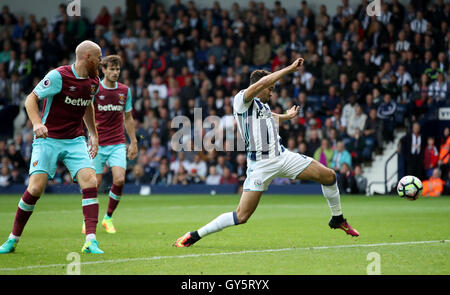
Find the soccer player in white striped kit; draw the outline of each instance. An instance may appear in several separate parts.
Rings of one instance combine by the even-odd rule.
[[[189,247],[205,236],[231,226],[246,223],[256,208],[263,193],[275,177],[283,177],[293,179],[315,181],[321,184],[323,194],[327,200],[332,213],[332,217],[329,222],[329,226],[334,229],[339,228],[352,236],[359,236],[358,232],[349,225],[343,216],[340,201],[340,196],[336,180],[336,173],[331,169],[326,167],[319,162],[307,156],[289,151],[281,145],[275,121],[282,122],[293,118],[298,115],[299,107],[295,106],[282,115],[271,112],[268,103],[275,83],[283,77],[299,70],[303,63],[303,58],[299,58],[289,66],[273,73],[263,70],[254,70],[250,77],[250,86],[236,95],[233,102],[234,115],[238,123],[238,128],[246,146],[248,166],[246,179],[244,183],[244,190],[236,211],[224,213],[196,231],[186,233],[176,241],[175,247]]]

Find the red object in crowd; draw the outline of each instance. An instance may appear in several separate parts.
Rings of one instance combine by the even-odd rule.
[[[313,118],[316,122],[317,123],[316,125],[317,129],[321,129],[322,125],[321,127],[321,120],[318,118]],[[304,117],[300,117],[299,120],[299,124],[304,125],[306,125],[306,118]]]
[[[427,146],[424,153],[424,166],[426,170],[428,170],[436,167],[439,158],[439,154],[437,149],[434,145],[432,146]]]

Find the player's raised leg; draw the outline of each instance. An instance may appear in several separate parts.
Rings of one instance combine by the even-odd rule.
[[[16,214],[12,231],[8,239],[0,248],[0,254],[10,253],[14,251],[21,236],[25,226],[30,217],[33,212],[36,203],[44,191],[47,183],[48,177],[47,173],[40,173],[38,174],[34,174],[30,176],[29,184],[20,201],[19,200],[18,208]]]
[[[327,200],[329,206],[332,213],[332,217],[329,222],[329,226],[334,229],[339,228],[343,230],[348,234],[354,236],[359,236],[359,233],[349,225],[343,215],[340,202],[340,195],[336,179],[336,173],[331,169],[326,167],[318,161],[313,160],[306,169],[301,172],[297,177],[297,179],[302,180],[309,180],[319,182],[321,185],[323,194]]]
[[[96,237],[96,229],[98,221],[99,206],[98,202],[97,193],[97,181],[94,169],[90,168],[84,168],[77,171],[76,178],[79,183],[82,190],[82,207],[86,228],[86,241],[82,249],[82,252],[96,254],[103,254],[104,252],[98,247],[98,243]]]
[[[178,239],[175,244],[176,247],[189,247],[202,238],[210,234],[220,231],[225,228],[235,225],[246,223],[257,207],[263,191],[244,191],[241,197],[240,202],[236,210],[236,211],[224,213],[220,215],[210,222],[201,228],[195,231],[186,233],[186,234]]]

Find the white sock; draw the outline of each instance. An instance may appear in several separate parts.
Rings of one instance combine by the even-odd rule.
[[[86,235],[86,242],[88,242],[92,240],[96,240],[96,235],[94,234],[90,234]]]
[[[200,237],[203,237],[209,234],[220,231],[225,228],[230,226],[237,225],[238,223],[237,219],[236,214],[235,212],[227,212],[229,213],[224,213],[219,216],[201,228],[197,231]]]
[[[342,211],[340,201],[340,197],[339,190],[336,181],[334,185],[328,186],[322,185],[322,190],[323,194],[327,200],[333,216],[337,216],[342,215]]]
[[[16,236],[11,233],[9,236],[9,239],[16,239],[16,241],[19,241],[20,237],[21,236]]]

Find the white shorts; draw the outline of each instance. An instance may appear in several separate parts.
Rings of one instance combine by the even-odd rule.
[[[294,153],[286,149],[278,157],[258,161],[254,161],[247,159],[248,166],[247,171],[247,177],[244,183],[244,191],[266,191],[273,179],[277,177],[295,179],[303,170],[307,168],[312,161],[312,158],[298,153]]]

